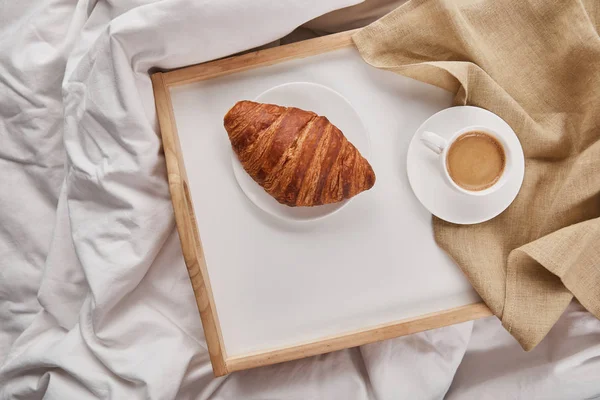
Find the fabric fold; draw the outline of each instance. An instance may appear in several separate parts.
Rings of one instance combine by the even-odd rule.
[[[503,118],[515,131],[523,147],[526,159],[525,178],[520,193],[509,208],[493,220],[473,226],[458,226],[433,218],[435,240],[456,261],[485,302],[524,349],[530,350],[540,342],[565,309],[574,295],[590,311],[600,317],[600,158],[600,66],[599,7],[594,1],[534,1],[413,0],[353,35],[353,39],[364,60],[373,66],[426,82],[456,93],[454,104],[478,106],[489,110]]]

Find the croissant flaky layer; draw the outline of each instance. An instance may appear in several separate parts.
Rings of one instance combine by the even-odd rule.
[[[246,172],[273,197],[281,203],[290,206],[313,206],[339,202],[371,188],[375,182],[375,174],[369,163],[338,129],[324,117],[311,112],[292,107],[285,107],[248,101],[240,101],[234,105],[224,117],[224,124],[233,148]]]

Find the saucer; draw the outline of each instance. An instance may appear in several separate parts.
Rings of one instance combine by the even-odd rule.
[[[407,157],[407,171],[409,181],[414,193],[423,206],[434,215],[446,221],[457,224],[474,224],[484,222],[493,218],[505,210],[515,199],[522,185],[524,174],[524,157],[522,148],[516,135],[510,126],[501,118],[487,110],[471,106],[460,106],[446,109],[435,114],[425,121],[416,132],[409,146]],[[504,138],[514,158],[514,165],[509,173],[508,180],[501,188],[494,192],[484,196],[471,196],[454,190],[446,181],[440,168],[439,156],[427,148],[420,140],[420,136],[423,131],[433,131],[444,138],[448,139],[456,132],[468,125],[475,125],[487,127],[496,132]]]
[[[350,142],[359,150],[364,157],[368,158],[370,151],[370,144],[367,131],[358,114],[347,99],[332,89],[320,84],[305,82],[292,82],[273,87],[259,95],[254,101],[264,103],[276,104],[287,107],[291,106],[314,112],[322,116],[326,116],[330,122],[339,128]],[[243,168],[236,155],[232,151],[232,161],[233,171],[240,188],[252,203],[265,212],[281,219],[294,222],[301,222],[317,220],[331,215],[343,208],[351,199],[337,203],[310,207],[290,207],[279,203],[248,175]]]

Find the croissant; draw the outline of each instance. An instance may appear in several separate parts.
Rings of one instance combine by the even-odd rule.
[[[235,104],[224,117],[224,126],[228,134],[232,147],[246,172],[273,197],[279,202],[288,206],[314,206],[339,202],[354,196],[373,187],[376,178],[371,165],[334,125],[325,117],[298,108],[259,103],[248,101],[240,101]]]

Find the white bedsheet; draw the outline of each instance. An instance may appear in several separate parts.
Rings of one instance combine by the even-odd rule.
[[[148,69],[154,67],[170,68],[213,59],[275,40],[311,18],[357,0],[253,1],[232,0],[192,1],[179,0],[139,1],[0,0],[0,399],[440,399],[491,398],[584,399],[600,395],[600,322],[573,304],[548,337],[533,353],[523,353],[494,317],[295,362],[213,378],[198,315],[175,229],[158,135]]]

